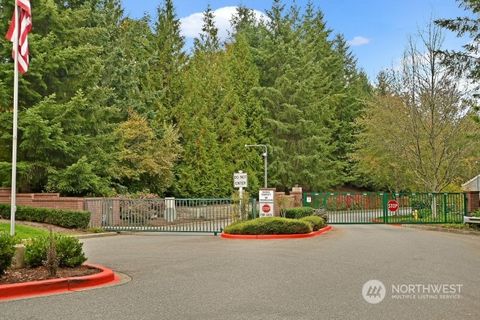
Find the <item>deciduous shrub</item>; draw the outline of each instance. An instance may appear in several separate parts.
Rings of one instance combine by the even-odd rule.
[[[66,236],[58,236],[56,245],[57,255],[60,267],[76,267],[80,265],[87,260],[83,251],[83,244],[77,238]]]
[[[273,217],[266,218],[259,218],[252,220],[237,222],[230,225],[225,228],[224,232],[230,234],[260,235],[263,234],[299,234],[312,232],[312,226],[309,222],[285,218]]]
[[[45,262],[47,258],[48,238],[43,236],[44,237],[37,237],[32,239],[26,244],[25,257],[25,261],[26,265],[32,268],[42,266]]]
[[[313,231],[317,231],[326,226],[325,220],[318,216],[308,216],[300,219],[300,221],[305,221],[311,224],[312,226]]]
[[[297,207],[299,208],[294,208],[284,209],[284,213],[286,218],[295,219],[299,219],[304,217],[313,215],[315,211],[315,209],[310,207]]]
[[[7,234],[2,232],[0,232],[0,276],[4,274],[5,270],[11,265],[13,256],[14,256],[15,250],[14,246],[15,244],[14,238]]]
[[[315,216],[321,217],[325,222],[326,223],[328,223],[328,215],[325,211],[324,209],[316,209],[315,208],[313,216],[314,215]]]
[[[83,251],[83,244],[76,238],[57,234],[55,237],[55,245],[57,258],[59,267],[77,267],[87,260]],[[44,265],[46,264],[49,244],[48,237],[39,237],[33,239],[26,245],[25,260],[26,264],[30,267],[36,267]]]
[[[18,220],[47,223],[67,228],[76,228],[83,229],[87,228],[90,220],[90,212],[84,211],[74,211],[55,209],[18,206],[16,213],[16,219]],[[10,205],[0,204],[0,217],[6,219],[10,219]]]

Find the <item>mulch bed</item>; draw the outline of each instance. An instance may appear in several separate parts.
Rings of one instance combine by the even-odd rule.
[[[49,277],[47,268],[45,267],[32,268],[32,269],[27,268],[12,270],[8,270],[4,275],[0,277],[0,285],[5,284],[9,284],[18,283],[51,279],[92,275],[102,271],[98,269],[85,266],[81,266],[74,268],[59,268],[56,277]]]

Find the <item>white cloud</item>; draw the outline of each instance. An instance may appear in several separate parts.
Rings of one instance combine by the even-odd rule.
[[[348,41],[348,44],[351,46],[362,46],[367,44],[370,43],[371,40],[368,38],[361,36],[355,36],[354,38]]]
[[[236,11],[237,6],[226,6],[213,11],[215,18],[215,24],[219,31],[219,38],[224,41],[228,36],[228,34],[231,30],[230,20]],[[193,38],[198,37],[201,32],[202,27],[203,23],[203,12],[197,12],[199,13],[194,13],[186,17],[180,19],[181,25],[181,33],[184,37],[189,38]],[[254,10],[257,19],[265,18],[266,16],[262,11]]]

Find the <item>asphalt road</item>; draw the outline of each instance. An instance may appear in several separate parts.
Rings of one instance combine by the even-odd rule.
[[[250,319],[440,319],[480,319],[480,237],[379,225],[359,225],[355,226],[337,226],[334,231],[313,239],[255,241],[225,240],[211,236],[165,235],[120,236],[85,240],[85,248],[91,262],[103,264],[130,276],[133,280],[123,285],[69,294],[0,303],[0,319],[70,319]],[[391,286],[403,284],[461,284],[460,296],[453,299],[442,299],[433,295],[420,299],[391,297]],[[377,304],[369,304],[362,298],[362,285],[370,279],[378,279],[384,283],[387,293],[383,301]]]

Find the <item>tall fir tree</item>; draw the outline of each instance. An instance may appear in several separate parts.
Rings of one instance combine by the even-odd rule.
[[[172,0],[165,0],[161,6],[157,9],[157,20],[155,24],[155,31],[153,40],[154,44],[154,50],[150,65],[148,72],[148,77],[150,84],[155,89],[154,101],[151,102],[157,105],[158,111],[156,122],[160,124],[166,121],[174,120],[174,116],[171,111],[179,102],[183,93],[182,73],[187,61],[187,57],[184,51],[184,39],[180,32],[180,20],[177,18],[173,2]]]

